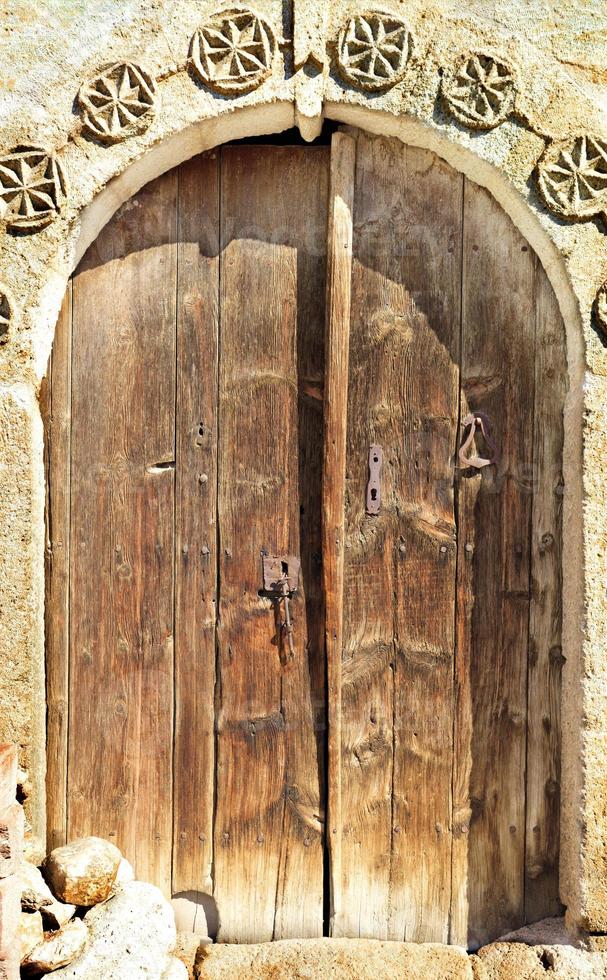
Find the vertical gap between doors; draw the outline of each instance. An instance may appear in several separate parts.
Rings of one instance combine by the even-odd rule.
[[[537,497],[535,482],[536,466],[536,432],[534,423],[531,453],[531,488],[532,498],[529,516],[528,533],[529,548],[528,553],[528,587],[529,595],[527,617],[526,669],[525,674],[525,754],[523,790],[523,855],[522,874],[523,922],[527,923],[527,825],[528,791],[529,741],[529,703],[531,636],[531,614],[533,599],[533,587],[534,517]],[[534,335],[533,351],[534,355],[533,392],[533,405],[531,418],[535,421],[535,411],[537,384],[538,346],[538,296],[538,258],[533,252]]]
[[[223,256],[223,217],[222,148],[218,146],[216,172],[218,203],[217,234],[218,261],[217,296],[217,351],[215,371],[216,427],[215,432],[216,450],[215,495],[215,544],[216,560],[215,589],[215,660],[213,729],[214,733],[212,830],[211,851],[211,878],[213,897],[216,890],[216,872],[215,857],[216,823],[218,796],[218,714],[221,698],[220,650],[219,638],[221,585],[221,538],[219,498],[221,455],[219,445],[221,422],[220,374],[222,338],[222,278]]]
[[[173,655],[172,671],[173,685],[172,750],[172,797],[171,801],[172,815],[171,844],[171,897],[174,892],[175,839],[176,793],[177,697],[177,678],[176,674],[177,654],[176,646],[177,634],[177,557],[178,535],[178,490],[180,486],[177,431],[179,420],[179,373],[178,369],[180,352],[180,271],[179,267],[181,230],[180,213],[181,203],[181,167],[177,167],[176,179],[175,228],[176,235],[175,250],[175,306],[174,405],[173,458],[175,462],[173,473],[173,528],[172,599]]]
[[[457,420],[453,453],[453,500],[456,546],[455,569],[455,582],[453,616],[453,640],[452,703],[453,707],[452,730],[451,777],[451,878],[448,924],[448,942],[453,943],[452,919],[454,884],[454,837],[455,793],[457,717],[457,663],[459,652],[458,635],[460,534],[459,517],[459,498],[458,457],[457,452],[461,426],[462,396],[462,377],[464,358],[464,268],[466,179],[462,174],[461,179],[460,261],[459,329],[458,354],[458,389]]]
[[[74,343],[75,301],[76,291],[74,287],[74,273],[69,282],[70,298],[69,331],[69,355],[68,359],[69,369],[68,403],[69,413],[69,462],[68,466],[69,476],[67,535],[67,548],[68,560],[67,564],[66,629],[66,650],[67,694],[65,748],[65,763],[66,769],[65,792],[65,843],[69,838],[69,791],[70,773],[69,756],[71,720],[71,658],[72,636],[71,619],[72,555],[72,491],[73,471],[72,438],[73,390],[72,384],[74,365]]]

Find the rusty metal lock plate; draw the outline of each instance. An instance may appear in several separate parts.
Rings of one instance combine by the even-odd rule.
[[[301,562],[298,557],[291,555],[281,555],[277,556],[263,555],[263,589],[270,593],[281,593],[286,576],[289,592],[293,593],[298,590]]]

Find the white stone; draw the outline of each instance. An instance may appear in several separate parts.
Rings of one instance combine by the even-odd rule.
[[[37,910],[41,911],[45,925],[53,929],[61,927],[71,920],[75,913],[77,906],[57,901],[44,880],[39,869],[28,862],[23,862],[19,867],[17,875],[21,883],[21,902],[23,910],[31,912]]]
[[[135,879],[135,875],[131,864],[123,857],[120,862],[115,881],[115,886],[127,884]]]
[[[55,896],[62,901],[81,906],[91,906],[106,900],[111,893],[122,857],[117,847],[109,842],[97,837],[87,837],[72,842],[64,846],[54,849],[47,858],[43,867],[44,875]]]
[[[55,901],[49,906],[44,906],[41,910],[42,915],[45,926],[51,929],[59,929],[70,921],[73,917],[76,911],[76,905]]]
[[[89,911],[84,920],[89,930],[89,941],[82,955],[67,967],[53,975],[53,980],[166,980],[165,972],[170,964],[168,958],[175,945],[176,933],[173,913],[170,905],[156,887],[145,883],[133,881],[119,888],[113,897]],[[171,980],[184,976],[183,972],[171,975]]]
[[[53,905],[55,899],[38,868],[25,860],[18,868],[17,875],[21,883],[21,902],[23,910],[32,911],[39,910],[43,907]]]
[[[37,910],[33,912],[22,912],[20,917],[17,934],[20,946],[20,960],[23,961],[26,957],[37,945],[43,941],[43,933],[42,916]]]
[[[188,980],[188,971],[184,963],[172,956],[168,958],[166,967],[162,975],[161,980]]]
[[[34,947],[23,963],[23,969],[26,975],[32,975],[54,971],[71,963],[83,950],[88,940],[88,929],[82,920],[75,919],[56,932],[48,934],[42,942]]]
[[[30,833],[26,832],[24,840],[23,851],[23,859],[37,867],[44,861],[46,854],[45,848],[40,838]]]

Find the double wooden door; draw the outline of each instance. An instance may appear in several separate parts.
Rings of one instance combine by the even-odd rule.
[[[221,941],[253,941],[332,934],[475,945],[558,910],[561,465],[565,373],[563,329],[555,298],[536,257],[491,197],[432,154],[392,140],[351,132],[328,146],[234,145],[202,155],[146,186],[114,216],[85,256],[71,282],[58,325],[46,392],[48,476],[48,801],[50,845],[90,833],[115,841],[141,876],[171,895],[201,893],[216,902]],[[500,459],[479,471],[457,459],[468,411],[487,414]],[[291,642],[284,626],[285,604],[264,588],[263,556],[300,558],[299,588],[290,596]],[[368,514],[369,447],[382,449],[378,513]]]

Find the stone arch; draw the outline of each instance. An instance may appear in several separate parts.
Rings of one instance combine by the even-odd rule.
[[[53,225],[39,236],[7,235],[0,251],[0,279],[10,287],[12,316],[10,340],[0,350],[3,492],[3,582],[0,592],[9,612],[0,628],[0,638],[24,667],[18,684],[0,677],[0,704],[18,707],[2,735],[25,745],[25,760],[37,789],[31,817],[40,836],[44,825],[44,520],[42,434],[36,396],[52,341],[52,333],[67,280],[88,245],[119,206],[148,181],[199,152],[241,136],[276,133],[298,124],[305,136],[314,137],[324,117],[431,149],[456,169],[488,189],[537,253],[554,289],[566,325],[570,387],[566,408],[565,465],[566,469],[564,586],[565,688],[563,720],[563,766],[562,895],[573,921],[592,932],[607,930],[607,861],[602,844],[605,780],[602,763],[602,716],[607,710],[607,681],[601,655],[607,635],[607,610],[602,589],[607,562],[602,516],[606,503],[600,453],[607,448],[607,355],[592,326],[591,304],[607,269],[607,239],[596,220],[579,225],[552,218],[539,201],[531,175],[543,140],[566,139],[589,124],[600,132],[600,108],[585,96],[552,55],[542,51],[543,72],[554,71],[552,90],[561,92],[567,104],[556,133],[553,119],[536,120],[534,92],[525,94],[526,111],[502,139],[469,132],[438,114],[436,68],[454,38],[472,48],[490,43],[504,46],[518,57],[519,76],[533,65],[528,51],[495,25],[490,29],[481,21],[448,22],[446,35],[417,73],[418,84],[397,103],[389,93],[352,92],[322,60],[323,45],[303,28],[295,5],[294,71],[284,79],[279,72],[256,91],[240,96],[237,109],[224,96],[180,106],[179,66],[166,72],[160,120],[155,129],[134,135],[129,142],[108,146],[89,145],[79,134],[60,149],[75,194]],[[64,107],[46,124],[48,134],[61,129],[66,116]],[[313,3],[313,23],[327,26]],[[98,64],[108,63],[102,48],[94,53]],[[185,2],[190,19],[195,5]],[[29,127],[15,124],[19,134]]]

